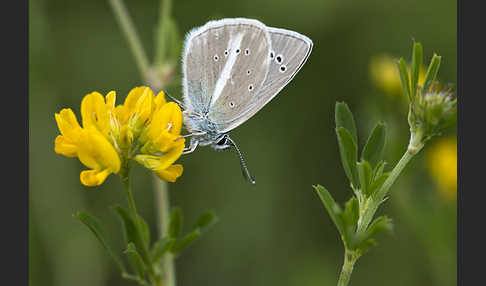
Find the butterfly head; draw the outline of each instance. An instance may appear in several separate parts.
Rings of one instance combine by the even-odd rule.
[[[214,142],[216,143],[211,144],[211,147],[215,149],[216,150],[220,151],[229,149],[233,146],[228,134],[221,134]]]

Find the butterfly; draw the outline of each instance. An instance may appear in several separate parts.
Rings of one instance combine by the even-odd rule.
[[[229,135],[231,131],[249,119],[279,93],[292,79],[309,57],[314,42],[307,37],[291,30],[268,27],[258,20],[243,18],[226,18],[220,20],[210,21],[201,27],[195,28],[186,35],[182,57],[183,84],[183,103],[179,102],[183,109],[184,126],[191,133],[183,137],[191,137],[190,146],[184,150],[184,155],[193,152],[198,145],[205,146],[209,145],[217,150],[226,150],[234,147],[239,157],[243,174],[253,185],[255,181],[249,172],[241,152],[234,141]]]

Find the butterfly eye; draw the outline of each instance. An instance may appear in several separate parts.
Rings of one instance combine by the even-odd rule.
[[[280,72],[282,72],[282,73],[286,71],[286,69],[287,69],[285,65],[281,65],[280,68]]]
[[[245,55],[249,55],[250,54],[250,50],[248,49],[249,48],[245,49]]]
[[[277,55],[275,58],[276,62],[279,64],[281,64],[283,61],[283,56],[281,55]]]
[[[224,137],[216,143],[220,146],[227,145],[227,141],[226,137]]]

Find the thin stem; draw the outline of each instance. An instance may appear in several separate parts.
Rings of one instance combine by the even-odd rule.
[[[159,237],[165,237],[168,233],[170,218],[170,203],[168,190],[168,186],[166,182],[161,180],[154,175],[153,180],[156,206],[158,213]],[[165,286],[175,286],[176,284],[175,266],[174,261],[174,256],[170,252],[166,254],[165,253],[162,263]]]
[[[345,251],[345,256],[343,265],[338,282],[337,286],[347,286],[349,283],[351,275],[353,271],[354,265],[358,258],[357,256],[352,254],[347,251]]]
[[[161,67],[164,62],[167,51],[167,47],[166,38],[162,36],[163,30],[168,24],[172,6],[172,0],[161,0],[159,9],[159,20],[157,29],[156,42],[156,53],[155,62],[156,66]]]
[[[129,15],[122,1],[120,0],[109,0],[114,13],[123,32],[125,36],[131,50],[133,54],[138,68],[143,78],[146,78],[149,68],[149,62],[142,45],[135,28]]]
[[[381,203],[391,187],[401,173],[405,167],[409,162],[418,152],[420,150],[412,149],[409,147],[400,160],[391,172],[389,176],[385,181],[382,186],[372,198],[371,198],[369,206],[365,211],[363,215],[360,219],[358,224],[357,233],[365,231],[372,219],[378,207]]]

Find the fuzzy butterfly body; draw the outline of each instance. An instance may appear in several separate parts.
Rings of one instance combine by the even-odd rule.
[[[190,153],[199,145],[209,145],[218,150],[228,149],[234,146],[239,155],[244,175],[253,182],[237,146],[229,136],[229,132],[250,118],[272,99],[291,80],[306,61],[311,51],[313,44],[309,38],[293,31],[269,27],[256,20],[241,18],[234,18],[207,22],[204,26],[191,30],[186,37],[182,59],[183,66],[184,123],[191,136],[191,146],[184,153]]]

